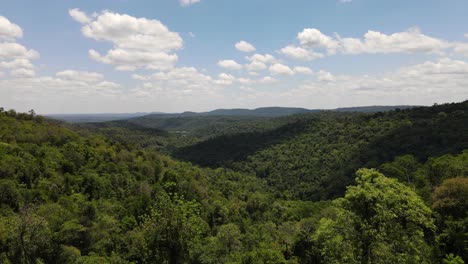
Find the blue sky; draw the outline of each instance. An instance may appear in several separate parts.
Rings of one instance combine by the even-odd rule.
[[[75,1],[31,1],[20,0],[3,2],[0,9],[0,106],[24,111],[33,108],[40,113],[68,113],[162,111],[170,112],[187,111],[202,111],[218,108],[276,106],[292,106],[312,108],[331,108],[343,106],[405,104],[428,105],[438,103],[467,100],[468,93],[468,1],[434,1],[318,0],[271,1],[261,0],[238,1],[220,0],[169,0],[147,1],[125,0]]]

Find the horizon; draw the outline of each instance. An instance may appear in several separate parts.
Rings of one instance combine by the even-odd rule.
[[[147,113],[151,112],[178,113],[186,111],[204,112],[216,109],[253,109],[275,105],[312,109],[334,109],[343,107],[409,105],[427,106],[449,102],[459,102],[468,99],[468,18],[463,10],[468,10],[468,1],[456,0],[449,3],[433,0],[422,3],[402,1],[340,0],[315,1],[301,0],[289,3],[259,0],[241,1],[188,0],[148,1],[92,1],[68,2],[21,0],[3,3],[0,15],[0,106],[25,112],[31,109],[44,115],[61,114]]]
[[[355,106],[342,106],[335,108],[310,108],[296,107],[274,106],[269,106],[253,108],[219,108],[213,109],[206,111],[199,111],[201,112],[195,111],[187,110],[179,112],[164,112],[160,111],[140,112],[98,112],[92,113],[94,112],[86,113],[35,113],[44,116],[51,116],[58,115],[56,116],[65,115],[63,116],[70,115],[114,115],[137,114],[172,114],[195,113],[206,113],[215,111],[220,110],[247,110],[251,111],[259,109],[268,108],[284,108],[301,109],[313,111],[318,110],[331,110],[353,108],[378,107],[429,107],[432,105],[359,105]],[[440,104],[460,103],[464,101],[462,101],[458,102],[451,102],[442,103]]]

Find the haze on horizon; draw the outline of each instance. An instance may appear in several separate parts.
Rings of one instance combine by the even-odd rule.
[[[256,0],[242,1],[215,0],[115,1],[110,0],[70,2],[20,0],[2,3],[0,14],[0,107],[22,111],[34,109],[40,114],[79,113],[113,113],[207,111],[220,108],[254,108],[270,106],[297,107],[317,109],[373,105],[431,105],[435,103],[460,102],[468,98],[468,2],[460,0],[452,1],[413,1],[329,0],[320,2],[303,0],[293,2]]]

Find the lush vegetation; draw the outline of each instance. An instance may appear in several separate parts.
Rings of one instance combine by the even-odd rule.
[[[157,126],[125,121],[72,126],[45,119],[34,114],[0,110],[0,263],[462,263],[468,259],[468,101],[463,103],[370,114],[325,112],[274,118],[223,117],[224,122],[206,122],[206,117],[197,117],[183,135],[176,129],[167,132]]]
[[[181,159],[190,161],[203,166],[217,167],[221,166],[256,175],[267,180],[269,184],[285,197],[291,196],[305,200],[320,200],[334,198],[343,195],[346,186],[353,182],[355,171],[363,166],[375,168],[397,156],[408,154],[414,155],[418,162],[424,162],[430,157],[453,153],[459,153],[468,147],[468,101],[464,103],[377,113],[373,114],[328,112],[296,116],[270,120],[270,126],[278,128],[235,134],[227,134],[177,149],[175,156]]]

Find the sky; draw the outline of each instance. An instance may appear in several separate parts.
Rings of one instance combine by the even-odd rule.
[[[269,106],[302,107],[313,109],[371,105],[431,105],[435,103],[460,102],[468,98],[468,0],[427,1],[371,0],[292,0],[288,1],[246,0],[90,0],[16,0],[2,2],[0,6],[0,107],[24,112],[32,109],[41,114],[76,113],[112,113],[205,111],[220,108],[253,108]]]

